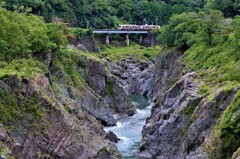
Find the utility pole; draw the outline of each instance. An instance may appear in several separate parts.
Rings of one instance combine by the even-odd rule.
[[[158,15],[156,18],[156,25],[158,25]]]

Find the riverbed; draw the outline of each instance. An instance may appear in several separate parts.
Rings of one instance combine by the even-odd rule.
[[[139,157],[134,155],[135,153],[138,149],[142,139],[142,129],[146,121],[146,118],[150,116],[151,110],[151,108],[153,104],[149,98],[138,96],[130,96],[130,98],[137,110],[137,113],[133,116],[120,119],[117,123],[116,126],[110,127],[106,127],[103,129],[107,132],[111,131],[114,133],[121,139],[116,145],[117,146],[119,151],[121,152],[125,159],[143,159]]]

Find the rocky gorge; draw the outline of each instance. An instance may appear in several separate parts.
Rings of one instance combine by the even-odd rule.
[[[183,63],[184,56],[182,52],[174,52],[170,50],[165,54],[160,55],[157,60],[155,67],[155,78],[153,86],[153,98],[155,103],[151,111],[151,115],[147,120],[142,132],[143,136],[142,142],[138,152],[138,156],[143,156],[149,158],[157,158],[161,159],[170,158],[180,159],[185,158],[189,159],[226,158],[239,158],[237,147],[231,152],[224,152],[221,150],[226,141],[222,140],[217,134],[219,122],[224,116],[224,111],[234,103],[239,96],[235,95],[239,92],[240,87],[233,87],[232,89],[226,90],[226,83],[215,86],[214,90],[211,90],[211,99],[199,91],[201,88],[201,80],[199,82],[197,73],[191,71],[183,73],[185,66]],[[233,115],[231,121],[235,120],[237,117]]]
[[[128,97],[129,91],[125,89],[130,83],[135,84],[131,81],[143,71],[150,70],[153,64],[150,61],[142,60],[135,61],[130,57],[117,64],[108,60],[85,54],[80,54],[76,50],[67,52],[62,54],[58,53],[47,54],[37,58],[44,62],[45,67],[39,63],[35,64],[28,60],[17,60],[12,62],[13,68],[17,70],[17,74],[10,75],[6,74],[0,81],[1,106],[8,106],[11,110],[3,112],[2,117],[4,121],[0,128],[0,159],[11,158],[24,158],[28,159],[37,158],[97,158],[101,159],[110,158],[115,159],[122,158],[115,145],[110,141],[113,135],[105,133],[102,126],[111,126],[115,125],[118,119],[136,114],[136,109]],[[18,74],[26,66],[28,68],[32,67],[39,68],[39,70],[32,70],[26,75]],[[142,89],[144,94],[148,89],[147,86],[143,88],[135,88],[136,92]]]
[[[240,0],[138,0],[78,0],[74,1],[56,0],[52,1],[36,0],[1,0],[0,5],[0,159],[240,159],[240,18],[239,14]]]
[[[92,158],[106,159],[110,158],[114,159],[123,158],[114,143],[120,139],[111,132],[107,133],[103,130],[103,126],[115,126],[118,120],[137,114],[136,108],[130,99],[129,95],[147,96],[151,98],[153,102],[150,115],[147,119],[142,131],[142,142],[139,146],[136,156],[148,158],[173,158],[202,159],[221,158],[225,155],[219,148],[225,143],[216,133],[216,129],[227,108],[236,100],[236,95],[239,91],[240,87],[235,87],[226,91],[225,87],[228,83],[222,83],[212,90],[211,99],[206,95],[201,93],[201,81],[199,81],[198,72],[189,69],[183,64],[184,52],[173,50],[161,53],[155,60],[135,59],[131,54],[126,58],[119,59],[117,62],[103,57],[71,50],[62,54],[54,53],[50,56],[38,57],[47,67],[47,71],[41,64],[34,66],[41,70],[34,70],[26,76],[18,74],[1,77],[0,84],[1,105],[9,105],[13,107],[12,114],[2,114],[6,122],[0,125],[0,159],[11,158],[77,158],[81,159]],[[233,159],[240,157],[236,146],[227,156]],[[26,65],[31,66],[31,61],[25,60],[15,61],[19,67]],[[238,120],[236,112],[232,117],[232,121]],[[21,114],[16,114],[16,110],[21,110]],[[20,72],[21,68],[14,68]]]

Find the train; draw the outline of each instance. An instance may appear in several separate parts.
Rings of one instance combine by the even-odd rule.
[[[118,29],[121,30],[153,30],[160,29],[160,26],[158,25],[146,25],[148,24],[144,25],[133,25],[126,24],[122,25],[118,25]]]

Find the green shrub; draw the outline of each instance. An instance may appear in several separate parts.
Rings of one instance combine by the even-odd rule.
[[[109,81],[107,79],[106,85],[106,89],[107,89],[110,96],[110,97],[115,98],[114,92],[113,89],[113,84]]]
[[[238,91],[231,103],[224,112],[223,116],[221,118],[219,123],[217,124],[216,129],[220,138],[221,142],[222,140],[222,144],[219,148],[220,151],[219,158],[230,158],[233,152],[235,152],[240,146],[240,124],[239,126],[240,120],[240,91]]]
[[[64,35],[63,28],[58,24],[45,24],[42,19],[42,18],[37,16],[25,13],[12,12],[7,10],[0,7],[0,23],[1,21],[0,30],[0,60],[5,60],[10,61],[16,58],[23,58],[23,57],[27,58],[32,56],[33,54],[46,53],[59,49],[61,45],[66,45],[66,39]]]
[[[184,108],[183,111],[184,115],[188,116],[189,115],[190,115],[194,112],[195,108],[194,106],[188,106]]]
[[[163,49],[159,46],[151,47],[149,48],[143,47],[139,45],[135,44],[136,45],[124,46],[120,47],[108,46],[104,46],[104,48],[101,52],[101,55],[106,58],[110,58],[112,60],[116,62],[124,58],[128,58],[130,56],[134,58],[135,59],[151,59],[155,58],[161,51]]]
[[[84,37],[92,37],[93,35],[92,30],[90,29],[76,28],[71,28],[70,30],[72,34],[76,35],[78,39],[80,39]]]
[[[0,68],[0,79],[2,78],[14,76],[18,77],[19,79],[26,78],[30,78],[35,76],[37,74],[35,73],[40,73],[44,74],[47,72],[47,68],[40,62],[33,59],[16,59],[10,62],[10,63],[6,65],[2,68]]]
[[[53,79],[57,84],[60,79],[61,79],[63,84],[67,86],[73,86],[81,88],[85,83],[85,81],[83,77],[83,69],[85,69],[86,65],[86,61],[85,56],[82,55],[79,51],[69,50],[62,50],[62,51],[55,55],[55,56],[52,62],[53,62],[55,70],[56,71],[60,72],[62,73],[57,73],[53,78]]]

